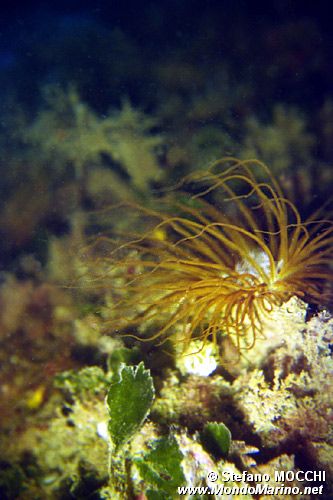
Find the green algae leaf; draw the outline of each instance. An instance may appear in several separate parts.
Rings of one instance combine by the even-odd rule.
[[[201,434],[201,439],[202,443],[207,451],[214,455],[215,457],[219,457],[227,455],[230,447],[231,441],[231,434],[228,428],[222,423],[210,422],[205,425],[203,430]]]
[[[186,481],[181,464],[183,455],[179,448],[177,441],[174,437],[163,437],[152,442],[152,449],[140,459],[135,459],[135,462],[140,471],[142,477],[149,486],[155,489],[148,489],[147,496],[149,500],[174,498],[175,493],[177,493],[177,487],[184,485]]]
[[[111,439],[117,449],[124,444],[139,430],[148,414],[153,401],[155,392],[150,371],[145,369],[143,362],[134,367],[125,365],[121,366],[109,388],[106,400],[110,417],[108,427]]]

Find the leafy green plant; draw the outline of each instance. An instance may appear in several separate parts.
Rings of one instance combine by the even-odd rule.
[[[107,394],[106,401],[110,419],[108,423],[109,434],[111,441],[109,469],[111,488],[112,495],[121,493],[124,497],[131,497],[132,494],[131,461],[129,441],[140,429],[149,412],[155,396],[155,392],[152,378],[149,371],[145,369],[143,362],[136,366],[127,366],[122,363],[113,378]]]
[[[215,457],[227,456],[229,450],[231,442],[231,434],[229,430],[223,423],[210,422],[205,425],[203,430],[201,434],[201,440],[203,445],[209,453],[210,453]]]
[[[179,448],[177,441],[174,437],[163,437],[152,442],[152,449],[142,458],[134,460],[145,482],[155,489],[148,489],[146,495],[149,500],[161,499],[165,500],[174,498],[178,486],[185,483],[185,478],[181,464],[183,455]]]
[[[126,443],[139,429],[147,416],[153,401],[155,392],[152,378],[149,371],[144,368],[142,361],[138,366],[132,367],[123,365],[115,376],[107,395],[107,402],[110,418],[108,427],[111,439],[116,449]]]

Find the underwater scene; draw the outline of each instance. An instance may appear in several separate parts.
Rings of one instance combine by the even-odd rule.
[[[327,2],[216,0],[75,1],[43,2],[5,2],[0,18],[0,83],[1,87],[0,168],[0,500],[47,500],[300,499],[333,499],[333,36]]]

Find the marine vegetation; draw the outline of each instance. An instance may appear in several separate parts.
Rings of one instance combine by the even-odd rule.
[[[151,181],[160,178],[161,172],[157,157],[157,150],[163,143],[162,137],[153,130],[157,127],[157,120],[141,110],[134,108],[127,99],[123,99],[119,109],[113,109],[103,117],[94,112],[86,103],[82,101],[75,87],[70,86],[66,91],[51,85],[43,89],[45,105],[31,124],[23,129],[22,134],[25,143],[33,149],[33,153],[38,149],[40,158],[53,170],[60,172],[73,168],[78,179],[88,175],[98,167],[100,178],[105,171],[109,173],[108,181],[112,183],[113,192],[128,196],[128,188],[125,184],[131,184],[134,190],[144,193],[148,190]]]
[[[311,169],[311,165],[315,162],[314,155],[314,149],[316,142],[314,135],[309,130],[309,124],[306,118],[296,109],[290,108],[280,105],[275,105],[272,111],[272,118],[269,124],[265,124],[259,121],[257,117],[253,116],[249,116],[246,120],[245,125],[245,135],[241,152],[241,158],[250,158],[255,157],[260,158],[270,166],[270,170],[276,175],[287,172],[291,175],[301,168],[304,174]]]
[[[315,304],[322,304],[328,300],[331,294],[329,282],[332,278],[333,222],[323,218],[324,207],[303,221],[296,205],[285,197],[281,188],[266,166],[258,161],[228,158],[214,163],[206,172],[196,172],[183,180],[166,200],[159,201],[160,209],[156,210],[132,205],[126,206],[135,214],[138,231],[129,235],[127,241],[121,243],[105,236],[97,238],[89,248],[105,279],[110,280],[113,296],[110,317],[110,327],[141,340],[163,342],[171,336],[186,347],[194,337],[204,343],[209,339],[219,345],[221,337],[229,337],[238,350],[250,349],[258,339],[264,337],[264,325],[271,312],[294,296]]]

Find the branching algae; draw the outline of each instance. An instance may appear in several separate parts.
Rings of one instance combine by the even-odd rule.
[[[137,215],[152,225],[131,235],[126,243],[120,243],[106,237],[98,238],[89,250],[94,254],[100,244],[103,248],[103,256],[99,255],[98,262],[102,265],[104,278],[110,278],[114,299],[111,315],[111,325],[137,338],[162,342],[170,336],[177,335],[177,342],[182,341],[187,345],[194,337],[204,342],[209,339],[217,343],[221,335],[230,337],[239,350],[251,348],[259,337],[263,337],[265,320],[273,310],[295,296],[317,304],[327,301],[331,293],[329,282],[332,278],[333,223],[321,217],[324,208],[303,221],[294,203],[286,199],[279,185],[265,165],[258,161],[228,158],[217,162],[207,172],[196,172],[182,181],[177,199],[169,202],[167,209],[156,210],[132,206]],[[264,174],[268,180],[262,181]]]

